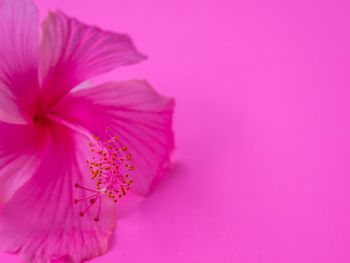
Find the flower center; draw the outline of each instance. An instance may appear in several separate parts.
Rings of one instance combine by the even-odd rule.
[[[46,124],[44,123],[48,120],[47,119],[44,113],[39,113],[35,115],[34,114],[33,121],[35,123]]]
[[[76,204],[81,201],[85,201],[89,200],[89,205],[79,214],[82,216],[98,201],[99,205],[97,211],[97,215],[94,220],[98,222],[101,208],[101,200],[102,196],[106,196],[117,203],[119,199],[125,196],[127,191],[130,190],[130,186],[133,182],[129,174],[135,167],[130,163],[131,159],[131,153],[128,152],[128,147],[121,145],[117,136],[108,139],[102,140],[97,136],[94,135],[95,141],[89,143],[91,155],[91,160],[87,160],[86,162],[89,166],[91,174],[91,180],[96,181],[96,189],[90,189],[75,183],[75,187],[90,193],[88,196],[80,199],[75,199],[74,202]],[[108,137],[109,128],[107,126],[105,138]]]

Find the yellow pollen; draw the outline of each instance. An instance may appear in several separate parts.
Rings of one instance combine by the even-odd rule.
[[[89,201],[89,206],[79,214],[82,216],[93,204],[98,203],[101,205],[101,199],[104,194],[115,203],[117,203],[119,198],[123,198],[130,189],[130,185],[134,182],[130,178],[129,171],[134,170],[135,166],[131,162],[131,153],[128,153],[128,146],[124,145],[122,146],[117,136],[113,136],[112,139],[107,137],[110,128],[106,126],[106,133],[103,138],[93,134],[94,142],[89,142],[88,144],[91,154],[91,160],[86,160],[86,162],[89,167],[91,180],[94,180],[96,189],[89,189],[77,184],[74,186],[83,190],[87,190],[94,193],[89,196],[89,198],[79,199],[75,199],[74,203],[76,204],[83,200]],[[97,223],[99,220],[99,211],[97,217],[94,219]]]

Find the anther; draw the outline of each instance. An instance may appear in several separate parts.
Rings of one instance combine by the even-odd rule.
[[[88,195],[80,199],[74,199],[75,204],[80,203],[83,205],[86,200],[89,204],[82,209],[79,216],[83,216],[86,212],[90,211],[91,207],[98,201],[98,205],[97,214],[94,219],[95,222],[100,221],[101,201],[104,194],[115,203],[118,203],[117,199],[126,195],[126,191],[130,190],[129,185],[134,181],[129,178],[128,171],[132,170],[136,167],[130,163],[131,159],[131,154],[127,152],[129,146],[120,146],[118,137],[107,138],[107,135],[110,130],[107,126],[105,137],[101,138],[99,136],[93,135],[95,139],[94,142],[89,142],[90,151],[92,160],[88,160],[85,162],[89,165],[91,180],[95,180],[96,189],[91,189],[75,184],[75,188],[78,188],[82,190],[92,192],[91,195]]]

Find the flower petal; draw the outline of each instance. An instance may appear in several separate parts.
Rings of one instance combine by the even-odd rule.
[[[21,123],[25,123],[31,120],[39,104],[38,69],[38,53],[39,47],[38,24],[38,13],[36,8],[30,0],[0,0],[0,17],[1,21],[0,26],[0,99],[0,120],[8,122]]]
[[[16,190],[22,186],[33,174],[39,165],[42,157],[45,154],[49,140],[49,134],[47,129],[39,125],[31,124],[25,125],[0,122],[0,202],[8,201]]]
[[[85,89],[74,92],[68,95],[54,107],[55,114],[73,122],[77,122],[88,129],[96,135],[103,136],[105,132],[105,127],[110,127],[111,133],[118,135],[121,142],[129,146],[130,151],[133,155],[132,162],[135,164],[137,176],[131,189],[139,193],[147,194],[152,183],[156,177],[161,175],[165,166],[169,160],[170,153],[173,149],[172,117],[174,100],[159,95],[144,81],[128,81],[130,82],[112,83],[106,84],[92,88]]]
[[[74,19],[68,17],[59,10],[55,13],[50,13],[44,22],[42,27],[43,31],[43,40],[40,49],[39,78],[42,85],[42,94],[44,102],[49,105],[53,104],[78,84],[88,79],[97,75],[111,70],[119,66],[136,63],[146,58],[136,51],[129,37],[126,35],[103,31],[96,27],[89,26],[81,23]]]
[[[89,179],[89,170],[85,162],[89,151],[86,138],[60,124],[50,124],[52,142],[46,156],[35,174],[22,188],[17,191],[9,203],[5,204],[0,215],[0,245],[5,251],[18,253],[24,261],[33,263],[48,262],[53,259],[66,259],[71,262],[77,262],[94,257],[106,252],[108,247],[108,240],[115,227],[115,206],[112,201],[103,199],[99,223],[93,220],[96,215],[97,207],[92,207],[83,218],[78,213],[89,204],[88,200],[74,204],[73,199],[86,196],[88,193],[74,187],[75,183],[90,188],[93,181]]]

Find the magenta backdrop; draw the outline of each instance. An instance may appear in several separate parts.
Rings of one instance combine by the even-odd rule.
[[[176,98],[175,128],[177,149],[174,155],[174,167],[149,197],[126,202],[120,210],[118,225],[109,253],[90,262],[173,263],[193,262],[286,263],[350,263],[350,121],[350,64],[350,3],[345,0],[314,1],[246,0],[171,1],[157,0],[150,1],[82,0],[36,0],[42,19],[49,9],[59,8],[85,22],[98,25],[103,28],[131,34],[139,50],[149,56],[148,62],[116,70],[105,78],[120,80],[146,77],[159,92]],[[0,262],[21,262],[17,257],[0,252]]]

